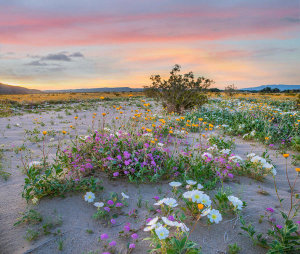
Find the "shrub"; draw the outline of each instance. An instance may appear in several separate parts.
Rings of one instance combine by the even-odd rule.
[[[181,113],[185,110],[190,109],[197,105],[200,106],[207,102],[207,97],[202,92],[211,85],[213,81],[209,79],[202,77],[198,77],[195,81],[193,71],[182,75],[178,73],[180,73],[180,66],[176,64],[170,73],[170,76],[168,80],[162,80],[161,75],[154,75],[149,78],[152,80],[152,85],[148,87],[145,87],[145,93],[147,96],[156,98],[158,100],[162,101],[163,106],[167,108],[168,112],[172,112]]]

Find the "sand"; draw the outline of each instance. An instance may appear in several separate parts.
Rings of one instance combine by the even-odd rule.
[[[24,181],[24,175],[21,171],[22,164],[20,154],[15,154],[10,148],[20,146],[25,142],[27,147],[31,149],[32,153],[30,160],[40,160],[41,150],[36,143],[24,140],[24,129],[34,129],[33,119],[39,118],[46,126],[38,126],[38,130],[58,130],[67,129],[70,124],[74,124],[74,114],[68,116],[63,112],[48,111],[41,114],[27,114],[0,119],[0,143],[8,150],[4,152],[4,165],[8,172],[12,174],[8,180],[0,180],[0,254],[25,253],[84,253],[101,249],[101,243],[97,242],[101,233],[108,233],[110,237],[125,247],[126,241],[119,241],[118,234],[126,222],[131,222],[142,239],[148,235],[141,230],[148,215],[147,209],[143,206],[139,211],[138,218],[132,219],[122,215],[117,219],[117,223],[114,227],[110,228],[92,218],[96,208],[84,201],[83,194],[72,193],[65,198],[43,198],[35,208],[41,213],[45,219],[58,215],[62,217],[63,224],[56,229],[61,229],[61,235],[57,236],[50,235],[42,237],[35,241],[29,242],[24,239],[27,226],[13,226],[20,214],[26,210],[27,205],[25,200],[21,197]],[[192,234],[191,239],[201,245],[204,254],[226,253],[228,244],[237,243],[241,248],[241,253],[250,254],[266,253],[266,250],[253,245],[248,237],[241,235],[240,222],[230,215],[217,225],[206,226],[201,222]],[[262,183],[246,177],[235,177],[235,180],[225,184],[232,189],[233,195],[238,196],[247,203],[247,207],[243,210],[242,214],[247,222],[252,222],[259,230],[267,231],[267,224],[258,222],[261,214],[263,215],[267,207],[278,207],[278,201],[275,193],[272,176],[268,176]],[[109,192],[124,192],[130,196],[129,205],[124,211],[128,211],[136,207],[137,199],[141,196],[144,201],[148,200],[150,204],[154,203],[153,197],[157,195],[161,197],[160,190],[164,193],[172,191],[167,183],[149,184],[132,184],[122,180],[112,181],[101,175],[106,196]],[[285,160],[272,149],[269,153],[272,160],[277,169],[276,179],[280,196],[285,199],[285,208],[288,209],[287,199],[290,194],[285,175]],[[75,114],[79,116],[77,122],[81,134],[85,135],[88,128],[92,128],[92,113],[97,112],[98,114],[109,111],[100,105],[97,111],[82,111]],[[237,138],[236,143],[235,153],[245,158],[247,153],[254,152],[260,155],[265,149],[262,145],[254,142],[247,142]],[[148,242],[140,241],[133,253],[147,253]],[[294,179],[296,173],[289,157],[288,162],[290,178]],[[127,107],[122,117],[126,117],[134,107]],[[58,240],[63,240],[63,251],[58,250]],[[50,160],[55,154],[54,148],[49,148]],[[106,121],[111,121],[115,113],[111,112]],[[270,195],[259,194],[258,190],[263,190]],[[92,230],[94,234],[87,234],[86,229]],[[55,136],[53,143],[58,140]],[[63,118],[56,118],[59,114]],[[190,141],[194,134],[190,134]],[[11,128],[6,128],[9,123]],[[120,247],[120,253],[124,253]]]

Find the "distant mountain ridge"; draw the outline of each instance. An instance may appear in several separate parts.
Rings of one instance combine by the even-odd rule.
[[[290,85],[278,84],[275,84],[271,85],[262,85],[257,87],[243,88],[238,90],[255,91],[259,91],[265,88],[270,87],[272,89],[277,88],[281,91],[290,90],[295,90],[300,89],[300,85]]]
[[[29,89],[19,86],[8,85],[0,83],[0,94],[33,94],[42,93],[42,91],[35,89]]]
[[[86,88],[78,89],[74,89],[56,90],[45,90],[42,92],[51,93],[85,93],[104,92],[139,92],[143,91],[143,88],[139,88],[121,87],[104,87],[102,88],[90,88],[84,89]]]

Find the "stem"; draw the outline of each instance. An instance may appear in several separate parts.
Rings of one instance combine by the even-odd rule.
[[[278,193],[277,184],[276,186],[275,176],[273,176],[275,191],[281,207],[281,209],[283,209],[282,204]]]

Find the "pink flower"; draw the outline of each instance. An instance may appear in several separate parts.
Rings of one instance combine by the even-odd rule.
[[[134,239],[137,239],[138,238],[138,234],[135,233],[130,236]]]
[[[130,249],[134,249],[136,247],[134,243],[131,243],[129,246]]]
[[[112,241],[108,244],[111,246],[115,246],[116,245],[116,241]]]
[[[100,237],[101,239],[102,240],[108,239],[108,235],[104,233],[103,235],[102,233]]]
[[[111,200],[109,200],[108,199],[107,204],[111,206],[112,205],[115,203]]]
[[[121,203],[116,203],[116,207],[122,207],[124,205]]]
[[[128,223],[124,226],[124,230],[128,232],[129,232],[131,228],[130,227],[130,223]]]
[[[113,224],[116,224],[116,220],[115,219],[111,219],[111,221],[109,221]]]
[[[267,211],[271,213],[275,212],[274,211],[274,209],[272,208],[266,208]]]
[[[282,226],[278,224],[278,225],[275,226],[279,229],[282,229]]]

